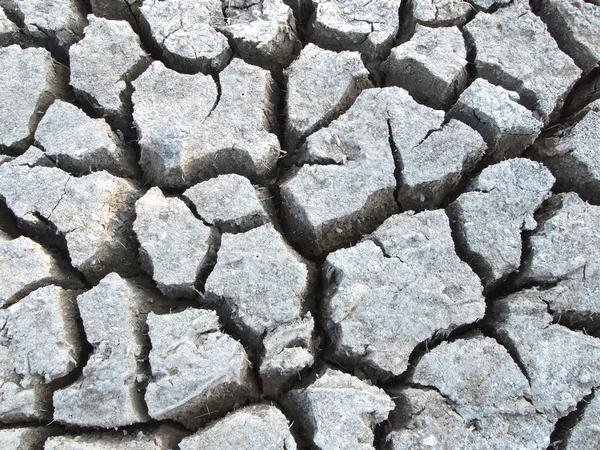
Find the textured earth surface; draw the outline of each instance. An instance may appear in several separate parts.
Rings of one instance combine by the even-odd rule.
[[[0,0],[0,450],[215,450],[598,450],[600,446],[600,1],[589,0]]]

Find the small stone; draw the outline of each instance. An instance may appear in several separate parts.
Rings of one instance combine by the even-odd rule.
[[[19,39],[19,30],[16,24],[9,20],[6,15],[3,9],[0,6],[0,47],[7,46],[7,45],[16,43]]]
[[[496,287],[521,266],[522,243],[521,232],[535,230],[537,223],[534,218],[534,213],[544,200],[550,197],[550,192],[555,180],[548,169],[541,164],[527,159],[515,158],[487,167],[473,181],[464,194],[447,207],[447,212],[454,224],[454,235],[462,252],[481,278],[487,293]]]
[[[540,2],[540,8],[539,13],[547,25],[549,31],[556,40],[561,49],[570,56],[581,69],[586,73],[597,67],[600,60],[600,5],[595,5],[579,0],[548,0]]]
[[[313,44],[308,44],[302,51],[300,55],[285,71],[287,82],[286,107],[286,137],[288,148],[293,151],[299,143],[309,135],[330,122],[348,109],[354,102],[362,90],[372,87],[369,77],[369,73],[363,64],[359,53],[346,51],[338,53],[321,49]]]
[[[134,203],[139,193],[132,183],[104,172],[97,172],[77,178],[57,168],[42,167],[16,166],[14,162],[0,166],[0,195],[17,218],[21,226],[35,235],[48,236],[60,234],[65,239],[72,265],[81,271],[90,280],[98,280],[111,271],[129,273],[136,267],[135,254],[131,225],[134,219]]]
[[[264,333],[301,318],[306,307],[305,302],[311,288],[313,266],[294,251],[270,223],[262,226],[241,234],[224,234],[218,254],[217,263],[208,278],[205,287],[207,300],[222,311],[222,316],[231,320],[245,340],[253,346],[258,346]]]
[[[52,392],[48,384],[69,374],[78,364],[81,350],[79,329],[76,324],[78,317],[74,291],[68,291],[56,286],[48,286],[36,290],[15,304],[0,311],[0,323],[2,327],[0,334],[0,420],[4,422],[18,422],[32,420],[45,420],[49,419]]]
[[[160,315],[150,313],[148,317],[149,334],[152,347],[149,358],[152,374],[145,395],[149,415],[156,420],[172,419],[180,422],[190,429],[196,429],[210,418],[211,414],[226,411],[234,406],[256,396],[256,389],[252,376],[251,366],[243,346],[231,337],[220,332],[217,314],[208,310],[187,309],[180,313]]]
[[[281,0],[262,0],[258,2],[247,0],[228,1],[225,11],[225,24],[218,26],[219,31],[232,40],[237,53],[247,62],[260,66],[268,70],[277,70],[288,66],[293,58],[295,52],[301,45],[296,32],[296,22],[291,8]]]
[[[89,25],[84,29],[85,34],[84,38],[70,48],[70,84],[75,89],[75,93],[84,101],[89,102],[116,123],[120,125],[131,112],[128,105],[131,92],[131,81],[141,74],[150,62],[149,56],[142,49],[139,38],[128,23],[124,21],[115,21],[88,15]]]
[[[386,75],[386,86],[397,86],[407,90],[415,99],[435,109],[446,109],[452,105],[467,85],[467,52],[462,34],[457,27],[430,28],[417,24],[414,34],[410,40],[392,49],[389,58],[382,64],[382,68]]]
[[[161,53],[169,65],[175,69],[185,73],[206,72],[219,72],[225,67],[231,56],[231,51],[226,37],[216,30],[217,25],[224,24],[223,7],[228,3],[222,3],[218,0],[148,0],[143,2],[140,11],[140,25],[143,33],[147,35]]]
[[[61,285],[67,287],[78,287],[79,283],[73,273],[67,269],[66,265],[60,263],[53,254],[31,239],[22,236],[13,240],[0,238],[0,308],[11,304],[38,288],[52,284]]]
[[[320,255],[347,245],[373,230],[386,218],[399,211],[394,196],[396,188],[395,167],[392,143],[396,150],[416,147],[431,131],[440,127],[444,119],[444,112],[430,109],[415,102],[406,91],[396,87],[379,89],[368,89],[362,92],[348,111],[329,125],[308,137],[301,157],[304,164],[300,168],[293,170],[281,184],[280,189],[286,226],[291,240],[302,246],[311,254]],[[337,233],[338,228],[344,232]]]
[[[532,156],[550,168],[557,179],[557,188],[562,191],[575,191],[584,199],[596,204],[600,204],[600,111],[591,110],[575,123],[569,123],[542,135],[536,142],[532,149]]]
[[[585,405],[583,414],[572,428],[564,446],[564,450],[592,450],[600,448],[600,425],[597,418],[600,417],[600,397],[597,390],[595,396]]]
[[[384,379],[399,375],[407,369],[410,356],[417,345],[429,339],[439,332],[448,332],[458,326],[474,322],[482,318],[486,309],[480,281],[467,264],[461,261],[455,253],[448,219],[441,209],[413,215],[407,213],[390,217],[365,241],[353,247],[336,251],[328,256],[324,268],[325,295],[323,308],[328,332],[333,344],[333,352],[336,359],[364,369],[377,378]]]
[[[189,200],[194,206],[198,215],[207,223],[216,226],[222,232],[232,233],[249,231],[268,222],[269,218],[264,206],[266,192],[254,188],[249,180],[239,175],[226,174],[195,185],[184,192],[183,196]]]
[[[297,450],[296,443],[289,430],[290,425],[284,415],[275,407],[261,404],[246,407],[233,412],[202,429],[196,433],[183,439],[179,445],[180,450],[212,449],[235,450]]]
[[[2,442],[3,448],[5,450],[28,450],[42,448],[47,437],[51,431],[46,425],[42,427],[29,427],[9,428],[0,430],[0,442]]]
[[[507,449],[522,448],[543,450],[548,447],[554,423],[536,411],[529,401],[531,395],[528,381],[505,349],[494,340],[480,335],[475,335],[469,338],[443,343],[423,356],[416,366],[411,382],[436,391],[408,391],[410,405],[406,405],[403,395],[399,396],[400,408],[411,408],[421,402],[428,401],[422,416],[417,410],[411,421],[390,437],[399,439],[399,445],[406,439],[420,439],[427,430],[426,446],[417,448],[432,448],[431,443],[437,440],[436,436],[444,440],[466,435],[470,447],[485,449]],[[448,427],[437,431],[436,424]],[[443,446],[438,443],[439,448],[454,448]],[[463,440],[459,447],[465,446]],[[390,448],[405,448],[401,446]]]
[[[134,84],[136,90],[133,96],[135,124],[141,136],[139,141],[142,151],[140,162],[149,183],[165,187],[186,187],[224,173],[238,173],[254,181],[265,181],[272,176],[280,150],[279,141],[271,131],[275,123],[275,108],[277,88],[269,72],[254,66],[250,66],[239,59],[234,59],[219,75],[221,95],[217,96],[217,88],[211,77],[200,75],[184,75],[165,68],[161,63],[154,63]]]
[[[417,211],[437,208],[459,182],[464,174],[470,172],[484,155],[487,147],[481,136],[467,125],[452,119],[439,130],[432,132],[422,143],[415,147],[398,149],[397,157],[402,168],[397,198],[404,211],[412,210]]]
[[[48,109],[39,124],[35,133],[35,139],[38,145],[64,170],[84,174],[93,171],[105,170],[117,176],[126,177],[134,177],[136,173],[136,158],[133,149],[127,148],[111,129],[104,119],[93,119],[74,105],[57,99]]]
[[[374,438],[373,431],[376,425],[386,420],[390,411],[394,409],[394,403],[384,391],[353,376],[327,368],[320,376],[307,387],[290,391],[282,399],[283,403],[305,430],[317,447],[322,450],[353,449],[369,450],[374,449],[373,442]]]
[[[46,108],[57,98],[64,94],[66,83],[63,69],[55,63],[49,52],[41,48],[32,48],[22,49],[17,44],[6,47],[0,48],[0,83],[2,94],[0,98],[0,146],[11,147],[18,149],[25,149],[30,142],[36,127]]]
[[[555,421],[573,411],[581,399],[592,392],[592,388],[600,385],[600,339],[595,338],[553,323],[553,317],[548,313],[546,303],[539,299],[536,290],[526,290],[493,302],[489,322],[494,329],[499,340],[516,355],[530,382],[533,406],[551,420]]]
[[[375,68],[392,46],[399,29],[399,9],[401,4],[401,0],[314,0],[313,5],[316,10],[309,26],[309,32],[313,42],[322,47],[336,51],[347,50],[360,52],[368,67]]]
[[[211,255],[214,245],[211,229],[194,216],[192,212],[183,201],[177,198],[166,198],[158,187],[153,187],[140,199],[136,202],[136,219],[132,227],[140,243],[140,260],[147,273],[153,277],[162,293],[169,296],[183,296],[194,297],[196,293],[195,284],[200,273],[212,259]]]
[[[474,45],[476,53],[475,63],[478,76],[484,78],[493,83],[518,92],[524,105],[537,111],[546,124],[555,120],[560,112],[565,99],[582,73],[570,58],[559,50],[556,42],[548,32],[545,23],[530,11],[528,2],[516,2],[492,14],[478,13],[474,19],[465,26],[465,32],[468,40]]]
[[[406,16],[411,22],[432,27],[446,27],[463,25],[471,18],[474,13],[472,8],[467,1],[447,0],[409,0],[406,6]]]
[[[139,379],[144,377],[143,361],[147,356],[149,345],[146,338],[147,330],[145,321],[150,301],[155,297],[150,291],[130,280],[124,279],[112,272],[101,280],[97,286],[78,296],[77,301],[87,340],[93,349],[80,378],[72,384],[54,393],[54,420],[65,424],[86,427],[110,428],[130,425],[139,422],[146,422],[148,418],[140,389],[141,385]]]
[[[499,86],[495,86],[482,79],[478,78],[461,94],[458,100],[449,112],[449,116],[465,123],[480,133],[488,145],[489,149],[485,156],[486,161],[496,162],[519,156],[533,143],[540,133],[543,123],[536,119],[533,113],[518,103],[520,97],[516,92],[508,91]]]

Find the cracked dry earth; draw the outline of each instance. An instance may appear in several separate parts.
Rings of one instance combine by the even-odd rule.
[[[0,450],[382,449],[598,450],[600,443],[600,1],[586,0],[0,0]]]

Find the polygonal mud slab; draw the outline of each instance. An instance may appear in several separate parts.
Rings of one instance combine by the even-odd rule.
[[[65,239],[72,265],[81,271],[90,280],[98,280],[111,271],[129,273],[136,268],[135,251],[131,227],[134,217],[134,202],[139,194],[132,182],[112,176],[106,172],[97,172],[77,178],[57,168],[17,165],[17,159],[0,167],[0,195],[17,218],[21,226],[35,235],[54,237],[58,234]]]
[[[1,0],[0,4],[14,17],[23,22],[23,29],[26,34],[43,43],[49,48],[58,50],[62,57],[67,57],[69,47],[80,39],[83,34],[83,30],[87,23],[85,17],[85,8],[82,3],[76,0]]]
[[[236,174],[226,174],[197,184],[186,190],[183,196],[192,203],[198,216],[207,223],[215,226],[222,232],[232,233],[249,231],[268,222],[269,216],[264,206],[267,202],[265,189],[255,189],[248,179]]]
[[[287,419],[278,409],[273,406],[259,404],[246,407],[233,412],[202,429],[196,433],[183,439],[178,446],[182,450],[211,449],[232,450],[296,450],[296,443],[289,430],[290,425]]]
[[[0,442],[2,442],[3,448],[5,450],[27,450],[43,448],[45,442],[48,435],[52,433],[52,429],[46,426],[42,427],[24,427],[4,429],[0,430]]]
[[[540,300],[535,290],[518,292],[492,303],[489,324],[493,328],[498,339],[513,352],[530,382],[533,406],[551,420],[557,420],[575,409],[582,398],[591,393],[593,388],[600,385],[600,339],[595,338],[553,323],[553,318],[547,311],[547,304]]]
[[[176,448],[177,444],[186,433],[170,425],[160,425],[157,429],[149,431],[146,429],[142,431],[134,429],[117,431],[94,432],[77,435],[67,435],[50,437],[46,442],[44,450],[168,450]]]
[[[600,60],[600,5],[595,5],[579,0],[544,0],[539,2],[539,13],[547,25],[550,32],[562,50],[566,52],[584,72],[588,72],[597,67]]]
[[[114,133],[104,119],[92,119],[84,112],[72,104],[57,99],[48,109],[36,129],[35,138],[37,145],[64,170],[80,174],[84,174],[93,171],[105,170],[117,176],[126,177],[134,177],[137,173],[136,156],[132,148],[127,148],[120,138]]]
[[[113,272],[101,280],[99,284],[85,293],[78,296],[77,301],[87,340],[93,347],[93,352],[90,356],[80,378],[72,384],[54,393],[54,420],[64,424],[91,427],[109,428],[129,425],[148,420],[147,409],[144,403],[141,391],[141,382],[145,379],[143,362],[147,355],[149,343],[147,337],[146,315],[152,302],[156,297],[152,292],[131,280],[124,279]]]
[[[15,44],[19,39],[19,29],[15,23],[8,19],[2,7],[0,7],[0,47],[5,46],[11,44]]]
[[[386,75],[386,86],[397,86],[407,90],[416,100],[436,109],[446,109],[456,100],[458,96],[467,86],[467,52],[463,36],[458,27],[430,28],[417,24],[414,34],[410,40],[392,49],[390,56],[381,66]]]
[[[487,147],[481,136],[467,125],[452,119],[440,129],[433,132],[418,145],[412,148],[397,148],[396,158],[402,168],[397,194],[398,201],[402,209],[419,211],[425,209],[432,209],[438,207],[447,196],[460,181],[463,175],[471,171],[483,156]]]
[[[253,0],[235,0],[227,2],[224,8],[224,24],[219,25],[218,29],[231,40],[237,54],[249,63],[254,64],[275,72],[287,66],[293,58],[295,52],[302,47],[296,33],[296,22],[291,8],[281,0],[261,0],[257,2]]]
[[[293,151],[300,142],[319,128],[328,124],[351,106],[361,91],[372,86],[369,77],[369,73],[363,64],[359,52],[335,52],[321,49],[313,44],[308,44],[302,51],[300,55],[284,72],[287,80],[286,93],[286,142],[289,151]]]
[[[151,313],[148,317],[149,334],[152,347],[149,357],[152,374],[145,395],[149,415],[156,420],[172,419],[180,422],[190,429],[195,429],[208,420],[213,413],[221,413],[256,396],[257,392],[252,375],[251,366],[243,346],[229,336],[220,332],[216,312],[205,310],[187,309],[182,312],[173,314],[158,315]]]
[[[594,396],[584,407],[584,411],[582,415],[571,430],[564,446],[564,450],[592,450],[600,448],[600,425],[597,418],[600,417],[600,397],[597,390]]]
[[[493,449],[512,449],[516,448],[539,449],[546,449],[549,444],[554,421],[537,412],[530,402],[531,392],[528,381],[505,348],[492,339],[478,335],[469,338],[443,343],[423,356],[417,364],[410,381],[424,387],[433,388],[443,396],[467,424],[473,444],[472,448]],[[452,430],[443,430],[448,434]]]
[[[13,240],[0,234],[0,307],[13,303],[36,289],[47,285],[54,284],[73,288],[81,286],[74,273],[68,269],[66,265],[59,262],[55,256],[31,239],[22,236]]]
[[[271,131],[275,126],[275,106],[278,93],[270,73],[255,66],[251,66],[235,58],[219,75],[220,97],[213,79],[204,75],[183,75],[166,68],[160,63],[156,62],[134,83],[135,91],[133,95],[135,125],[140,135],[139,141],[142,151],[140,163],[149,182],[160,186],[177,187],[187,187],[223,173],[238,173],[255,181],[268,179],[275,168],[280,149],[279,141]]]
[[[293,415],[318,448],[323,450],[336,449],[353,449],[368,450],[373,449],[373,431],[376,425],[387,419],[390,411],[394,409],[394,403],[384,391],[355,377],[327,367],[323,373],[307,387],[293,390],[284,395],[282,401],[288,412]]]
[[[303,166],[292,171],[283,181],[280,188],[286,226],[291,240],[302,246],[309,253],[318,255],[341,247],[372,231],[386,218],[399,210],[394,197],[396,187],[394,153],[398,148],[409,149],[416,147],[431,131],[441,127],[445,113],[417,104],[407,92],[397,87],[380,89],[368,89],[362,92],[349,110],[327,127],[309,136],[301,156]]]
[[[313,4],[315,11],[309,26],[308,32],[311,39],[319,46],[336,51],[347,50],[360,52],[368,67],[377,68],[378,63],[386,54],[392,46],[399,28],[398,12],[401,4],[401,0],[314,0]]]
[[[522,244],[521,231],[535,230],[537,223],[534,218],[534,212],[549,196],[555,180],[549,170],[541,164],[524,158],[515,158],[487,167],[474,179],[465,192],[447,208],[447,212],[454,224],[455,238],[462,254],[472,265],[481,278],[486,291],[494,289],[521,265]]]
[[[77,326],[78,314],[75,302],[76,291],[67,291],[57,286],[47,286],[34,291],[14,305],[0,311],[0,323],[2,327],[0,334],[0,377],[2,381],[0,388],[0,421],[5,422],[17,422],[31,420],[49,420],[52,391],[47,384],[68,374],[77,366],[80,356],[80,332]]]
[[[21,49],[17,44],[0,49],[0,146],[11,147],[18,149],[26,148],[43,113],[53,100],[63,95],[66,87],[66,74],[63,68],[54,62],[49,52],[40,48]]]
[[[530,11],[528,2],[516,2],[491,14],[480,12],[465,28],[466,35],[476,52],[475,63],[478,76],[484,78],[493,83],[518,92],[526,106],[537,111],[546,124],[555,120],[560,112],[565,99],[582,72],[568,56],[560,51],[555,41],[548,32],[545,24]]]
[[[405,24],[403,29],[412,30],[416,24],[419,24],[431,27],[446,27],[463,25],[476,13],[467,1],[447,0],[408,0],[405,7],[404,14],[404,18]]]
[[[232,323],[247,342],[254,346],[260,347],[260,342],[265,332],[297,320],[305,314],[307,298],[311,292],[314,266],[299,255],[289,246],[270,223],[244,233],[223,235],[216,265],[206,281],[206,301],[216,306],[224,318]]]
[[[458,100],[449,112],[449,116],[465,123],[479,132],[490,147],[485,157],[486,161],[497,162],[510,158],[519,156],[535,141],[544,124],[538,120],[531,111],[518,103],[520,98],[517,93],[491,84],[486,80],[478,78],[461,94]]]
[[[127,118],[131,113],[130,107],[131,81],[139,76],[150,63],[150,59],[141,46],[139,38],[128,23],[124,21],[114,21],[88,15],[89,25],[84,29],[85,37],[69,49],[70,62],[70,83],[81,100],[90,104],[120,126],[127,126]]]
[[[416,346],[440,332],[447,332],[459,326],[477,321],[484,316],[485,304],[479,280],[466,263],[462,262],[455,253],[448,219],[442,210],[424,212],[416,215],[404,214],[391,217],[365,241],[351,248],[339,250],[329,255],[324,268],[326,289],[323,310],[326,327],[332,341],[334,359],[360,366],[379,379],[401,374],[407,369],[409,358]]]
[[[231,51],[226,37],[219,33],[215,28],[219,24],[224,24],[223,7],[220,0],[148,0],[143,2],[140,11],[140,23],[142,31],[160,52],[170,66],[177,70],[185,73],[221,71],[225,67],[231,56]]]
[[[153,187],[140,199],[136,202],[136,218],[133,225],[133,229],[140,244],[140,260],[144,269],[157,282],[157,286],[164,295],[194,297],[196,293],[195,284],[200,273],[212,261],[216,239],[211,228],[195,217],[192,212],[183,201],[177,198],[166,198],[158,187]]]
[[[536,142],[531,151],[531,156],[542,162],[551,169],[557,180],[557,188],[562,191],[576,191],[582,198],[596,204],[600,204],[600,111],[591,110],[575,123],[570,123],[544,134]]]

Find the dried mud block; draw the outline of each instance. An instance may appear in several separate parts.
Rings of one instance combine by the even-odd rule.
[[[467,52],[462,34],[457,27],[430,28],[417,24],[414,34],[410,40],[392,49],[390,56],[381,66],[386,75],[386,85],[400,87],[406,90],[417,100],[435,109],[445,109],[451,106],[467,85]]]
[[[277,88],[269,72],[257,67],[248,65],[239,59],[234,59],[219,75],[221,95],[217,96],[217,88],[211,77],[200,75],[183,75],[166,68],[157,62],[133,83],[134,121],[140,135],[141,156],[140,163],[150,184],[171,187],[186,187],[224,173],[238,173],[254,181],[267,181],[275,168],[280,149],[278,138],[270,132],[275,126],[275,106],[277,95]]]
[[[470,172],[484,155],[487,147],[481,136],[469,126],[452,119],[439,130],[433,132],[420,144],[415,147],[398,149],[397,158],[401,163],[402,168],[397,196],[399,202],[403,210],[415,210],[432,209],[437,208],[459,182],[464,174]]]
[[[377,61],[383,58],[392,46],[399,28],[399,9],[401,4],[401,0],[315,0],[313,3],[315,12],[309,26],[309,34],[314,42],[319,46],[336,51],[344,50],[359,51],[369,67],[378,65]]]
[[[465,258],[470,261],[475,270],[482,279],[482,283],[488,292],[496,287],[521,266],[522,243],[521,232],[534,230],[538,226],[533,213],[551,195],[550,191],[555,180],[549,170],[540,163],[522,158],[515,158],[487,167],[472,182],[464,193],[447,208],[447,212],[454,224],[455,236],[458,245]]]
[[[217,25],[224,24],[223,9],[228,2],[222,3],[218,0],[148,0],[143,2],[140,11],[140,27],[143,33],[149,37],[170,66],[177,70],[185,73],[204,72],[219,72],[224,68],[231,56],[231,51],[227,38],[216,30]]]
[[[344,112],[352,105],[362,90],[372,87],[369,77],[369,73],[357,52],[335,52],[321,49],[313,44],[308,44],[302,51],[299,57],[284,71],[287,81],[286,106],[286,143],[290,151],[294,150],[301,141],[321,127],[327,124]]]
[[[347,245],[373,230],[386,218],[399,210],[393,195],[396,189],[394,151],[415,147],[432,131],[441,127],[445,113],[417,104],[407,92],[397,87],[379,89],[368,89],[362,92],[348,111],[329,125],[308,137],[301,155],[303,166],[292,171],[280,185],[285,221],[291,240],[304,247],[308,253],[319,255]]]
[[[585,405],[583,414],[572,428],[564,446],[564,450],[594,450],[600,447],[600,425],[597,418],[600,417],[600,397],[597,390],[595,396]]]
[[[51,431],[47,426],[42,427],[27,427],[9,428],[0,430],[0,442],[2,442],[3,448],[5,450],[26,450],[39,449],[43,448],[44,443]]]
[[[183,439],[179,445],[180,450],[212,449],[231,450],[297,450],[296,443],[289,430],[290,425],[286,417],[275,407],[261,404],[246,407],[233,412],[202,429],[196,433]]]
[[[127,118],[131,113],[130,107],[131,81],[138,77],[149,65],[150,59],[141,47],[140,40],[128,23],[124,21],[115,21],[88,15],[89,25],[84,29],[85,34],[84,38],[70,48],[70,83],[81,100],[90,103],[107,117],[120,126],[127,126]]]
[[[443,343],[423,356],[416,366],[411,382],[427,388],[433,388],[443,396],[452,408],[466,423],[470,437],[469,443],[472,448],[507,449],[522,448],[543,450],[550,444],[550,435],[553,429],[554,421],[537,412],[530,402],[531,392],[528,381],[505,348],[490,338],[476,335],[470,338]],[[430,408],[435,408],[435,404],[431,403]],[[443,430],[449,434],[452,430]]]
[[[0,422],[19,422],[31,420],[50,420],[51,400],[52,392],[48,384],[67,375],[77,366],[81,353],[80,334],[76,322],[79,318],[75,301],[76,291],[68,291],[56,286],[47,286],[34,291],[16,304],[0,311],[0,323],[2,327],[0,334],[0,377],[2,381],[0,388]]]
[[[305,303],[311,289],[313,265],[306,261],[289,246],[270,223],[244,233],[223,235],[216,265],[206,281],[206,300],[216,305],[234,325],[248,342],[257,345],[265,332],[294,321],[302,317],[306,307]]]
[[[139,0],[90,0],[90,5],[94,16],[114,20],[124,20],[130,23],[130,24],[135,30],[138,25],[139,8],[141,3]]]
[[[11,14],[24,24],[23,31],[33,38],[46,44],[50,49],[57,49],[61,56],[66,57],[69,47],[83,37],[83,28],[87,25],[83,4],[75,0],[1,0],[0,5]]]
[[[275,399],[297,379],[301,370],[312,366],[314,362],[315,347],[313,338],[314,320],[308,312],[304,318],[279,326],[273,330],[267,332],[263,339],[265,354],[260,365],[259,371],[262,382],[263,395]]]
[[[58,168],[19,166],[10,163],[0,166],[0,195],[15,215],[22,227],[37,235],[54,236],[58,234],[65,239],[72,265],[79,270],[90,280],[98,280],[112,270],[123,274],[131,272],[136,266],[136,251],[133,239],[131,225],[134,219],[134,203],[138,196],[138,192],[132,182],[113,176],[105,172],[96,172],[79,178],[73,177]]]
[[[11,44],[15,44],[19,39],[19,30],[16,24],[9,20],[1,6],[0,7],[0,47],[5,46]]]
[[[353,366],[357,365],[376,378],[384,379],[399,375],[407,369],[409,358],[416,346],[440,332],[448,332],[458,326],[474,322],[482,318],[485,311],[485,303],[479,279],[466,263],[462,262],[455,253],[448,219],[442,210],[424,212],[416,215],[404,214],[393,216],[384,222],[367,240],[353,247],[336,251],[328,256],[324,268],[325,280],[324,315],[326,329],[332,341],[334,358]],[[421,317],[417,322],[413,317]]]
[[[130,280],[124,279],[112,272],[101,280],[99,284],[85,293],[78,296],[77,301],[87,340],[93,346],[93,352],[90,356],[80,378],[72,384],[54,393],[54,420],[61,423],[86,427],[110,428],[124,426],[147,421],[148,417],[140,388],[145,376],[143,363],[148,351],[146,315],[155,296],[151,292]]]
[[[464,29],[468,40],[476,49],[475,63],[478,76],[484,78],[493,83],[518,92],[524,105],[538,112],[546,125],[556,119],[562,108],[563,102],[582,72],[570,58],[560,50],[541,19],[530,11],[528,3],[517,2],[499,10],[495,14],[479,13]]]
[[[431,27],[446,27],[463,25],[476,13],[467,1],[447,0],[408,0],[405,11],[405,19],[408,25],[412,25],[419,24]]]
[[[73,273],[63,264],[56,259],[53,254],[31,239],[22,236],[12,240],[6,236],[5,240],[0,235],[0,307],[13,303],[38,288],[52,284],[74,288],[81,285]]]
[[[485,156],[486,161],[497,162],[510,158],[519,156],[533,143],[540,133],[543,125],[530,110],[519,104],[520,97],[517,93],[491,84],[485,80],[478,78],[461,94],[458,100],[449,112],[449,116],[465,123],[480,133],[490,148]]]
[[[207,223],[215,226],[222,232],[232,233],[239,232],[245,232],[269,222],[269,217],[264,205],[266,201],[265,192],[255,188],[248,179],[236,174],[226,174],[197,184],[186,190],[183,195],[193,204],[198,215]]]
[[[261,0],[257,2],[250,0],[228,1],[224,10],[225,16],[225,24],[217,26],[219,30],[232,41],[235,50],[245,61],[262,67],[268,70],[278,70],[289,65],[295,53],[302,46],[296,34],[296,23],[292,9],[281,0]]]
[[[547,25],[549,31],[556,40],[561,49],[570,56],[581,69],[586,73],[597,67],[600,60],[600,5],[596,5],[580,0],[541,0],[539,13]]]
[[[114,133],[104,119],[92,119],[84,112],[72,104],[57,99],[48,109],[39,124],[35,133],[36,142],[56,163],[61,169],[76,173],[88,173],[92,171],[105,170],[115,175],[127,178],[136,176],[137,171],[136,156],[132,148],[127,148],[120,138]]]
[[[172,419],[180,422],[190,429],[196,429],[210,418],[211,414],[225,411],[256,396],[257,391],[253,380],[251,366],[243,346],[234,339],[220,331],[218,317],[213,311],[205,310],[187,309],[180,313],[160,315],[150,313],[148,317],[149,334],[152,346],[149,357],[152,374],[145,395],[149,415],[156,420]]]
[[[293,414],[317,447],[322,450],[337,449],[354,449],[367,450],[374,449],[373,442],[374,438],[373,431],[376,425],[386,420],[390,411],[394,409],[394,403],[384,391],[353,376],[328,368],[318,378],[305,388],[292,390],[285,395],[282,400],[288,411]]]
[[[548,313],[546,303],[540,300],[535,289],[517,293],[492,303],[489,325],[494,328],[498,340],[513,351],[530,382],[533,406],[551,420],[555,421],[573,411],[581,400],[600,384],[600,339],[595,338],[553,323],[553,317]]]
[[[575,191],[584,199],[596,204],[600,204],[600,111],[589,110],[579,121],[566,124],[556,129],[544,134],[537,140],[532,149],[531,154],[535,159],[540,161],[550,168],[557,179],[557,187],[563,191]]]
[[[157,429],[149,431],[146,428],[144,431],[135,429],[131,430],[96,432],[83,433],[78,435],[67,435],[50,437],[46,442],[44,450],[170,450],[176,448],[178,443],[184,435],[179,429],[169,425],[160,425]]]
[[[215,242],[210,228],[194,216],[192,212],[183,201],[177,198],[166,198],[158,187],[153,187],[140,199],[136,202],[136,218],[133,225],[133,229],[140,244],[140,260],[147,273],[153,277],[162,293],[169,296],[183,296],[194,297],[196,293],[195,284],[200,273],[212,260]]]
[[[54,100],[64,94],[66,85],[64,70],[54,62],[49,52],[44,49],[38,48],[21,49],[18,45],[0,48],[0,146],[22,149],[26,148],[30,142],[36,127],[45,110]]]

